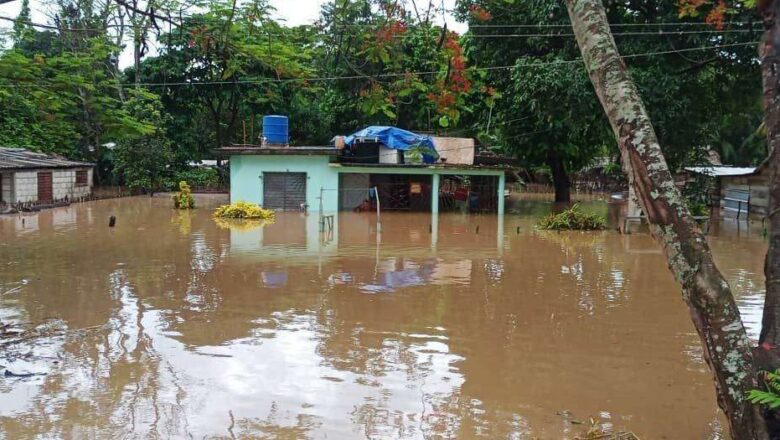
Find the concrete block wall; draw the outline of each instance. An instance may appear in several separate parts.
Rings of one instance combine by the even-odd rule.
[[[37,200],[37,171],[20,171],[14,173],[14,191],[15,193],[14,202],[19,203],[19,202],[23,203]]]
[[[9,188],[12,186],[14,190],[9,192],[8,197],[9,203],[20,203],[36,201],[38,196],[38,171],[44,172],[51,171],[52,175],[52,182],[53,198],[56,200],[63,199],[67,197],[72,199],[87,196],[91,193],[93,182],[93,169],[87,169],[87,175],[88,177],[86,186],[76,186],[76,169],[56,169],[52,170],[43,170],[21,171],[11,174],[9,178]],[[4,180],[3,185],[3,191],[6,192],[6,183]],[[6,201],[5,193],[2,200]]]
[[[53,193],[54,199],[75,198],[83,197],[88,195],[91,193],[92,181],[92,169],[87,170],[88,177],[86,186],[76,186],[76,173],[77,169],[65,169],[63,170],[54,170],[52,174],[53,186]]]

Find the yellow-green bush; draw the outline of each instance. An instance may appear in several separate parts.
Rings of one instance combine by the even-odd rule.
[[[243,219],[236,219],[215,217],[214,220],[217,226],[222,229],[244,232],[255,230],[265,225],[273,222],[273,220]]]
[[[214,217],[226,219],[243,219],[266,220],[273,220],[275,215],[274,210],[264,209],[259,205],[246,202],[241,201],[228,205],[223,205],[217,208],[214,213]]]
[[[192,196],[192,192],[190,187],[186,181],[179,182],[179,187],[180,191],[174,194],[172,198],[173,198],[174,206],[177,209],[193,209],[195,205],[194,197]]]
[[[538,224],[539,228],[547,230],[603,230],[606,226],[606,222],[604,218],[596,214],[593,214],[582,211],[579,206],[575,204],[574,206],[559,213],[554,213],[541,219]]]

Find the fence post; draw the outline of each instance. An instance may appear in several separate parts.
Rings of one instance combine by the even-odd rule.
[[[319,226],[320,232],[324,232],[324,217],[323,198],[324,188],[320,186],[319,207]]]
[[[378,187],[374,186],[374,192],[376,199],[376,203],[377,225],[377,232],[380,233],[382,232],[381,214],[380,199],[378,191]]]

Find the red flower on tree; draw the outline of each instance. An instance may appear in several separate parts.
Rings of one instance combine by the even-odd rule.
[[[476,20],[480,22],[485,22],[489,21],[493,18],[491,13],[482,7],[481,6],[472,4],[469,8],[469,12],[472,17]]]

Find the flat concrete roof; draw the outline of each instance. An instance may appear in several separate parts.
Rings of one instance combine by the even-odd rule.
[[[315,155],[334,156],[338,154],[339,150],[334,147],[308,146],[270,146],[248,145],[232,145],[234,146],[224,147],[213,150],[216,154],[221,156],[242,155],[302,155],[311,156]]]
[[[511,167],[503,166],[470,165],[456,164],[374,164],[352,163],[332,163],[328,165],[333,168],[337,168],[339,172],[348,173],[391,174],[438,174],[455,175],[459,174],[478,175],[499,175],[511,169]]]

